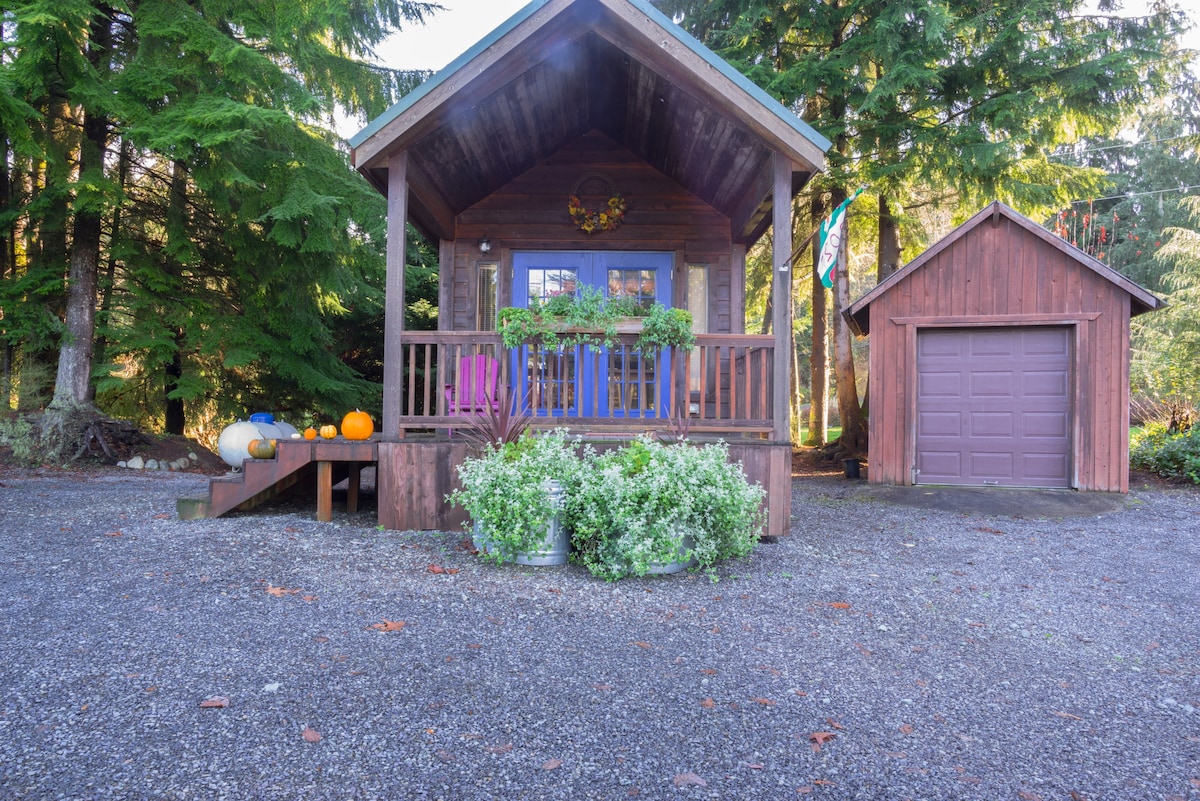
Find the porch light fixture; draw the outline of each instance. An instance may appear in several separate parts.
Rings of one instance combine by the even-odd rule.
[[[479,241],[479,248],[481,253],[486,254],[491,251],[491,245],[490,240],[486,237],[485,237]]]

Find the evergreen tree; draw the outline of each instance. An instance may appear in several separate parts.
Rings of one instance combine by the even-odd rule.
[[[0,104],[12,192],[0,223],[17,256],[0,271],[0,330],[6,345],[34,346],[51,329],[64,330],[55,402],[89,403],[94,309],[102,306],[102,404],[181,430],[185,400],[221,418],[254,407],[335,414],[352,405],[368,405],[378,390],[339,361],[334,330],[349,307],[380,309],[384,204],[346,164],[344,144],[323,128],[337,110],[362,116],[375,116],[424,75],[379,69],[368,63],[374,48],[392,28],[420,20],[439,6],[413,0],[379,0],[350,4],[270,4],[241,0],[217,4],[153,0],[115,7],[83,0],[17,0],[5,10],[0,85],[14,89]]]

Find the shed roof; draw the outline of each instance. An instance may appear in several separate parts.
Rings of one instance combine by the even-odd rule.
[[[851,304],[847,312],[853,328],[861,335],[869,334],[869,308],[872,302],[893,288],[984,222],[1004,217],[1041,241],[1066,255],[1086,269],[1090,270],[1119,287],[1131,296],[1131,316],[1159,309],[1165,302],[1135,282],[1001,202],[994,200],[991,204],[962,224],[941,240]]]
[[[780,152],[794,163],[793,188],[797,192],[823,164],[829,141],[644,0],[535,0],[350,139],[355,166],[382,191],[386,191],[388,155],[399,150],[408,150],[412,222],[438,238],[451,238],[455,216],[592,129],[602,132],[730,218],[735,240],[747,242],[757,239],[770,223],[773,155]]]

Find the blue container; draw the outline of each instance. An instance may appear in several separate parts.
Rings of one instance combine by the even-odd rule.
[[[272,414],[264,412],[259,412],[250,415],[249,422],[256,423],[264,423],[270,425],[274,424],[274,418]]]

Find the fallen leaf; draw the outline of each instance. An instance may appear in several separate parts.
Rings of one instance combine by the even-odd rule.
[[[798,787],[796,791],[799,794],[810,794],[814,788],[810,785],[803,785],[805,786]]]
[[[828,605],[835,609],[846,610],[851,608],[851,604],[846,602],[833,602]]]
[[[106,536],[113,537],[119,537],[123,536],[123,532],[119,530],[116,531],[108,532]]]
[[[161,513],[154,515],[154,519],[171,519],[172,515],[165,513]]]
[[[806,691],[798,690],[793,690],[794,694],[801,697],[807,697],[807,694],[808,695]]]
[[[840,730],[844,730],[844,727],[839,723],[835,721],[831,718],[827,718],[826,721],[831,727]]]
[[[200,708],[227,708],[230,703],[228,698],[215,696],[204,700],[199,703]]]
[[[613,690],[613,686],[606,684],[593,684],[594,689],[602,691],[609,691]]]
[[[704,787],[707,786],[707,782],[702,778],[696,774],[691,772],[677,774],[673,779],[673,784],[677,787],[692,785]]]
[[[836,733],[819,731],[809,735],[809,739],[814,752],[819,752],[823,744],[825,744],[836,737]]]
[[[711,709],[715,707],[715,703],[714,698],[708,697],[701,702],[701,706],[706,709]]]
[[[836,786],[836,783],[830,780],[815,780],[813,784],[820,786]]]
[[[542,765],[542,770],[548,771],[556,769],[563,764],[563,760],[556,758],[548,760]]]
[[[442,762],[447,763],[454,761],[455,757],[453,753],[445,749],[440,749],[435,752],[435,756]]]
[[[513,750],[513,745],[511,743],[497,746],[488,746],[483,749],[487,752],[494,754],[507,754]]]
[[[281,597],[284,595],[298,594],[301,590],[297,589],[287,589],[281,586],[274,586],[269,584],[265,591],[270,594],[276,597]]]
[[[767,706],[771,706],[776,705],[776,702],[768,698],[760,697],[755,697],[751,699],[761,705]]]
[[[1051,714],[1056,716],[1072,720],[1079,721],[1084,720],[1080,717],[1066,712],[1060,711],[1056,711]]]
[[[913,733],[914,728],[911,724],[903,724],[899,727],[899,731],[903,734],[908,735]]]
[[[635,641],[634,644],[639,647],[645,649],[652,649],[653,647],[652,645],[646,642],[640,641]]]
[[[372,625],[371,628],[386,632],[399,631],[403,629],[406,624],[406,621],[391,621],[386,619],[381,622]]]
[[[1021,790],[1023,791],[1018,791],[1018,798],[1022,799],[1022,801],[1043,801],[1041,796],[1031,793]]]
[[[428,567],[428,571],[435,574],[441,574],[446,572],[444,568],[438,565],[434,564],[430,564]]]
[[[317,743],[322,739],[322,735],[318,732],[310,727],[306,726],[302,732],[302,737],[306,742],[313,743]]]
[[[765,766],[761,763],[743,763],[746,768],[753,770],[762,770]]]
[[[301,533],[302,529],[291,526],[285,526],[285,532],[290,533]]]

